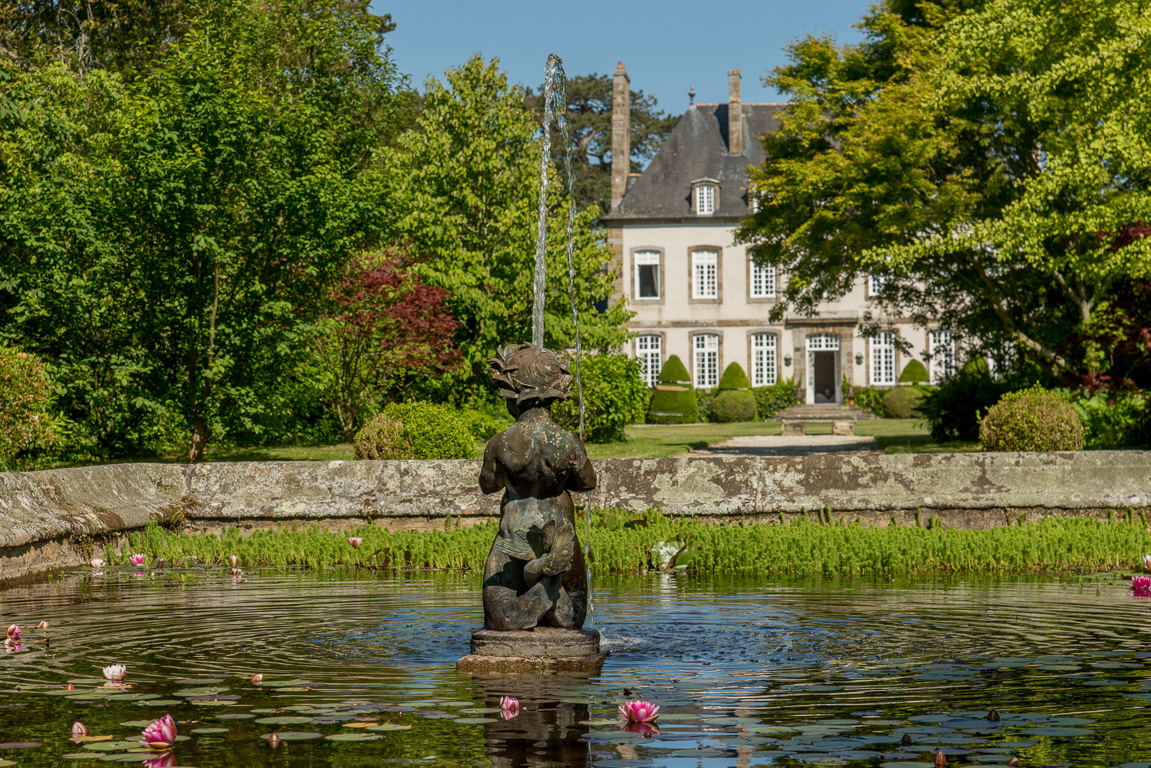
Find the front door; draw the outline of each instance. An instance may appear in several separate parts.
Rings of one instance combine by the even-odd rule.
[[[836,360],[837,352],[829,351],[816,351],[812,352],[814,403],[832,403],[837,402],[836,393]]]

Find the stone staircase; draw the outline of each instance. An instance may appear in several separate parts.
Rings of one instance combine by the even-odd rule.
[[[835,403],[823,404],[799,404],[780,412],[776,417],[782,421],[782,435],[805,435],[805,422],[833,422],[833,435],[854,435],[854,422],[861,420],[868,420],[876,418],[871,413],[850,405]]]

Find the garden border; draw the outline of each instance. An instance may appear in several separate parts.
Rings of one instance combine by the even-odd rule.
[[[1050,515],[1105,517],[1113,511],[1151,506],[1151,451],[1093,451],[1061,453],[862,454],[789,457],[691,457],[596,460],[600,484],[588,497],[593,507],[660,508],[666,515],[722,519],[784,520],[830,508],[832,518],[858,518],[867,525],[887,525],[893,517],[901,523],[936,524],[966,528],[987,528]],[[498,514],[498,495],[484,496],[477,486],[479,461],[372,461],[208,463],[195,465],[127,464],[0,474],[0,581],[9,581],[84,564],[96,541],[115,540],[153,519],[208,529],[224,526],[261,527],[292,521],[340,527],[372,522],[387,527],[429,527],[441,524],[446,515],[482,521]]]

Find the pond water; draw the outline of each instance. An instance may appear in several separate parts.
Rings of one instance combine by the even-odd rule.
[[[941,749],[949,766],[1084,766],[1140,766],[1151,764],[1151,644],[1151,602],[1133,598],[1117,580],[945,582],[766,582],[664,575],[596,580],[597,624],[611,653],[600,675],[588,678],[467,678],[453,669],[482,617],[477,578],[439,573],[263,573],[235,580],[216,574],[137,574],[118,570],[0,592],[0,621],[22,625],[22,651],[0,655],[0,765],[49,766],[126,762],[157,766],[357,766],[361,765],[742,767],[759,765],[931,767]],[[166,713],[179,720],[180,740],[166,756],[134,750],[144,724]],[[621,730],[615,708],[627,698],[644,698],[662,707],[656,729]],[[126,687],[105,688],[101,668],[116,662],[127,665]],[[70,742],[71,724],[78,719],[105,741]],[[505,694],[520,698],[521,714],[505,721],[497,708]],[[985,719],[993,707],[1002,719]]]

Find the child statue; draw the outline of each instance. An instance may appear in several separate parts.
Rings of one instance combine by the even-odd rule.
[[[567,362],[552,351],[533,345],[509,345],[488,361],[496,385],[516,423],[492,438],[486,446],[479,482],[484,494],[503,490],[499,531],[485,565],[483,596],[486,629],[502,631],[527,630],[538,626],[580,629],[586,616],[588,586],[584,561],[575,530],[574,504],[568,491],[588,491],[596,486],[596,475],[579,438],[555,424],[550,415],[550,403],[569,399],[571,376]]]

